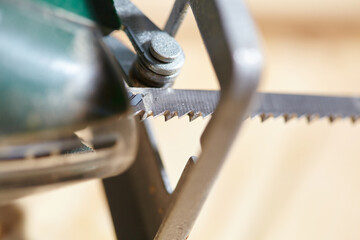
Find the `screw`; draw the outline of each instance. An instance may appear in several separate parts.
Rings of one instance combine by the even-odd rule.
[[[180,46],[175,39],[166,33],[164,32],[160,32],[155,35],[151,40],[150,45],[150,51],[153,56],[158,60],[164,62],[169,63],[173,61],[181,54],[182,50]]]

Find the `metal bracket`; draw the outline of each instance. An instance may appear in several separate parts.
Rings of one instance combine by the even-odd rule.
[[[185,60],[184,54],[180,46],[174,38],[164,31],[161,30],[153,23],[129,0],[115,0],[115,8],[121,20],[123,27],[137,54],[138,58],[134,63],[132,71],[130,73],[130,85],[134,86],[165,87],[171,86],[176,77],[180,72]]]
[[[190,159],[179,181],[175,190],[171,195],[166,189],[166,183],[158,183],[159,179],[164,182],[164,176],[155,151],[152,156],[148,149],[141,144],[137,161],[129,173],[132,177],[126,179],[134,184],[128,186],[128,190],[134,192],[133,201],[137,203],[136,211],[141,220],[137,223],[140,231],[144,231],[147,239],[186,239],[219,172],[243,119],[246,115],[250,105],[258,83],[262,66],[262,56],[260,52],[256,31],[251,18],[243,2],[238,0],[177,0],[171,14],[166,28],[168,32],[174,35],[184,15],[188,4],[191,6],[199,28],[219,81],[221,88],[220,100],[211,120],[205,130],[201,138],[202,152],[198,160]],[[114,186],[116,180],[104,180],[105,186],[114,220],[124,212],[118,211],[121,206],[113,206],[120,203],[112,200],[113,195],[123,193]],[[136,234],[122,238],[119,234],[118,239],[145,239]],[[115,222],[118,233],[127,231],[119,222]],[[141,141],[150,141],[142,126]],[[145,168],[149,164],[154,164],[151,168]],[[157,171],[153,166],[158,166]],[[140,172],[135,169],[144,170]]]

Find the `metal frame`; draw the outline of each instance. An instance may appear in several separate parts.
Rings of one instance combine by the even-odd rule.
[[[171,35],[175,34],[186,11],[188,4],[192,9],[199,28],[219,81],[221,89],[220,101],[214,113],[201,138],[202,153],[197,160],[190,158],[174,191],[170,190],[166,181],[166,176],[150,132],[146,123],[140,123],[140,146],[136,162],[126,174],[110,179],[105,179],[104,184],[115,226],[118,239],[180,239],[186,239],[217,176],[240,126],[248,111],[258,84],[262,65],[262,57],[259,47],[256,30],[249,14],[243,2],[238,0],[177,0],[169,19],[166,29]]]

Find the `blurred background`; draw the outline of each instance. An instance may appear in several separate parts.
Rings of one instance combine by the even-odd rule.
[[[246,120],[215,186],[191,234],[189,239],[225,240],[240,239],[244,240],[277,239],[359,239],[360,235],[360,146],[360,124],[352,124],[350,120],[338,120],[331,124],[325,119],[308,124],[305,119],[293,120],[285,124],[283,119],[271,119],[262,124],[258,118]],[[248,0],[247,2],[261,33],[266,63],[259,91],[344,95],[360,95],[360,1],[356,0],[271,0]],[[89,239],[115,240],[109,212],[100,181],[91,181],[24,198],[0,209],[0,239]],[[171,182],[174,186],[188,157],[200,153],[199,137],[208,120],[198,119],[190,124],[187,118],[173,119],[165,123],[163,118],[151,119]],[[218,89],[218,84],[192,15],[189,13],[177,37],[186,54],[186,62],[182,72],[176,83],[175,88],[208,89]],[[159,26],[163,26],[173,3],[169,0],[135,0],[136,4]]]

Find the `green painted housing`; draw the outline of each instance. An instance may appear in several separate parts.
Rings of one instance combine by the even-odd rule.
[[[42,3],[56,7],[78,15],[93,21],[97,23],[101,27],[112,30],[119,29],[121,24],[119,18],[116,13],[116,10],[114,6],[113,0],[30,0],[35,2]]]
[[[0,139],[9,135],[56,129],[72,126],[79,126],[94,121],[105,119],[125,113],[128,108],[127,96],[121,76],[113,57],[109,56],[102,42],[102,35],[95,28],[69,21],[38,6],[31,1],[15,0],[0,0],[0,7],[0,135]]]

